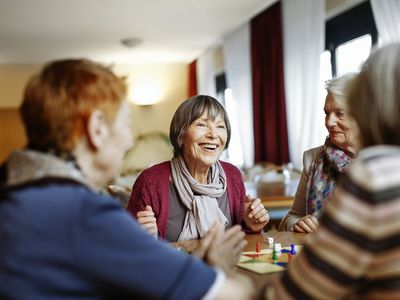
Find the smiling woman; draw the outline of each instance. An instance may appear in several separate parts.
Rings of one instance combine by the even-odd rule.
[[[303,169],[300,181],[291,210],[282,221],[279,227],[280,230],[284,230],[310,233],[315,231],[319,224],[318,220],[324,209],[326,202],[334,192],[339,175],[346,172],[355,156],[359,146],[358,137],[359,132],[355,122],[348,113],[347,100],[347,88],[349,83],[355,76],[355,74],[348,74],[333,80],[329,81],[326,87],[327,93],[324,109],[325,115],[325,126],[329,134],[323,146],[311,149],[304,152],[303,161]]]
[[[219,160],[220,155],[229,145],[231,133],[230,123],[226,112],[222,105],[215,99],[209,96],[199,95],[186,100],[179,106],[172,119],[170,129],[170,139],[174,149],[174,156],[172,160],[154,166],[144,171],[134,183],[128,209],[151,234],[174,241],[203,238],[215,222],[223,223],[227,228],[237,224],[241,224],[251,231],[259,231],[269,222],[269,217],[260,199],[253,199],[246,195],[240,171],[235,166]]]

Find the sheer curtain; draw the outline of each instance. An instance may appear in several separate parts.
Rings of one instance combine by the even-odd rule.
[[[197,93],[200,94],[209,95],[217,99],[216,83],[216,79],[215,78],[216,74],[215,59],[215,50],[211,49],[206,52],[197,59],[196,73],[197,81]]]
[[[232,122],[238,121],[237,127],[239,134],[239,142],[241,147],[243,159],[242,163],[247,167],[251,167],[254,163],[254,147],[253,124],[252,97],[250,55],[250,24],[246,24],[229,35],[224,39],[222,47],[224,60],[224,64],[227,86],[231,91],[231,97],[226,97],[226,101],[231,100],[236,112],[236,116],[231,116]],[[229,106],[227,102],[227,108]]]
[[[391,42],[400,41],[400,0],[371,0],[371,4],[373,13],[379,36],[383,45]]]
[[[325,1],[305,0],[300,1],[294,0],[283,0],[282,14],[283,18],[285,90],[288,129],[289,147],[291,160],[297,168],[301,169],[303,152],[308,149],[322,144],[325,141],[320,137],[326,134],[324,124],[323,113],[324,99],[319,99],[320,75],[320,56],[323,50],[325,35]]]

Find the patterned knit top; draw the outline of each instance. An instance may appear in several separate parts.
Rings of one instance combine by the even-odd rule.
[[[345,298],[378,299],[400,299],[400,154],[400,147],[388,146],[375,146],[361,151],[346,176],[341,179],[333,197],[326,207],[326,214],[322,217],[319,230],[310,236],[302,251],[275,285],[267,290],[268,299],[341,299]]]

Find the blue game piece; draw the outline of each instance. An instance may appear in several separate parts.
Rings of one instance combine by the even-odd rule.
[[[283,267],[287,267],[288,263],[284,262],[276,262],[275,264]]]
[[[295,255],[296,253],[295,249],[295,245],[293,244],[291,244],[291,248],[290,253],[291,255]]]

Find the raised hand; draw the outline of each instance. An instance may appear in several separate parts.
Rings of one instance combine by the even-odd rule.
[[[270,218],[268,212],[264,207],[264,206],[259,198],[254,199],[249,195],[247,195],[244,204],[244,221],[249,229],[253,231],[259,231],[263,229],[265,225],[269,222]]]
[[[152,235],[156,238],[157,238],[158,230],[155,216],[151,206],[146,206],[144,211],[141,211],[137,213],[137,219],[138,221],[146,231]]]

